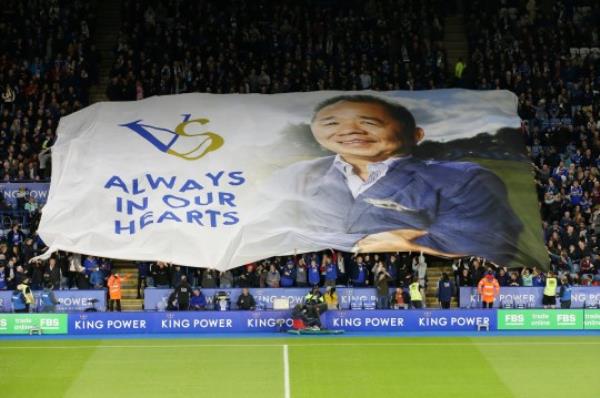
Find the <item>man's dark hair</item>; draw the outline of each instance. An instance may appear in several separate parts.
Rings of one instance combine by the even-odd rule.
[[[390,116],[404,127],[399,133],[404,147],[409,153],[416,144],[414,133],[416,128],[416,122],[412,113],[405,107],[398,103],[389,101],[385,99],[371,95],[359,94],[355,95],[340,95],[324,100],[315,107],[313,115],[313,120],[317,113],[326,107],[341,102],[345,102],[362,103],[375,104],[383,107]]]

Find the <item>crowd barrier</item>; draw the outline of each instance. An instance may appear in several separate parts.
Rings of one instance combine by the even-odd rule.
[[[116,334],[184,334],[227,333],[282,332],[291,327],[290,311],[205,311],[201,312],[136,312],[128,313],[92,312],[61,314],[0,314],[0,334],[29,334],[32,328],[41,329],[44,334],[91,335]],[[579,309],[563,310],[525,310],[521,309],[481,310],[376,310],[328,311],[321,316],[323,326],[329,329],[340,329],[350,332],[458,332],[477,331],[481,325],[487,325],[486,330],[600,330],[600,310]]]
[[[6,203],[7,203],[12,207],[16,206],[18,193],[21,187],[26,189],[27,194],[33,196],[36,200],[38,204],[42,204],[46,203],[49,190],[49,183],[29,182],[17,182],[15,183],[0,183],[0,192],[4,197]]]
[[[513,307],[536,308],[542,308],[543,287],[501,287],[499,296],[494,303],[494,307],[504,307],[509,306]],[[600,304],[600,287],[572,287],[572,293],[571,308],[583,308]],[[460,287],[460,308],[481,308],[481,302],[476,288],[472,287]]]
[[[55,290],[54,293],[59,303],[56,308],[57,312],[64,312],[85,311],[93,308],[99,311],[105,311],[106,307],[106,289],[99,290]],[[11,301],[12,291],[4,290],[0,292],[0,312],[12,312],[12,305]],[[34,311],[41,307],[40,302],[40,296],[43,291],[33,291],[35,300]]]
[[[501,287],[500,295],[493,305],[497,308],[506,306],[532,308],[542,308],[543,287]],[[284,298],[289,300],[291,306],[302,302],[303,298],[308,292],[309,288],[251,288],[250,291],[261,308],[272,309],[273,301],[278,298]],[[341,309],[360,308],[369,308],[374,307],[377,301],[375,288],[359,288],[337,287],[337,292]],[[600,287],[572,287],[572,308],[582,308],[587,306],[600,304]],[[146,288],[144,295],[144,309],[149,310],[164,310],[167,306],[167,299],[173,289]],[[460,287],[460,307],[467,309],[478,308],[482,307],[479,295],[477,293],[477,288],[471,287]],[[235,303],[242,291],[238,288],[228,289],[201,289],[206,298],[210,309],[212,305],[212,300],[215,293],[222,291],[229,293],[232,303],[232,309],[236,309]]]
[[[274,300],[280,298],[288,299],[291,307],[297,304],[302,303],[305,296],[310,290],[309,288],[250,288],[250,292],[259,306],[265,309],[272,309]],[[338,287],[336,290],[341,309],[358,308],[370,308],[374,307],[377,301],[376,290],[373,288],[358,288]],[[144,309],[149,310],[162,310],[166,309],[168,296],[173,292],[173,289],[146,288],[144,291]],[[236,302],[241,292],[241,288],[219,288],[215,289],[201,289],[207,300],[208,307],[212,309],[213,303],[213,296],[218,292],[225,292],[229,294],[232,305],[232,309],[236,309]]]

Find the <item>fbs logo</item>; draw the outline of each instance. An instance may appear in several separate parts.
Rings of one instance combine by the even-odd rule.
[[[196,160],[202,158],[207,154],[220,148],[224,143],[224,139],[219,135],[209,131],[190,131],[195,127],[203,127],[209,123],[209,119],[203,118],[191,119],[191,114],[183,114],[183,121],[176,126],[173,131],[167,128],[142,123],[142,119],[119,125],[119,126],[131,129],[149,142],[160,151],[187,160]]]

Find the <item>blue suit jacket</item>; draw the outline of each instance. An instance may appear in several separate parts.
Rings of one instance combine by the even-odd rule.
[[[418,244],[447,253],[483,256],[499,264],[507,264],[517,251],[517,244],[522,225],[510,206],[504,184],[496,175],[475,163],[422,161],[412,158],[402,159],[392,164],[386,175],[356,198],[352,196],[343,175],[333,164],[334,156],[294,164],[274,175],[273,182],[268,191],[271,198],[277,198],[278,205],[270,210],[268,219],[246,227],[244,231],[246,244],[262,244],[260,239],[252,243],[252,234],[270,234],[271,239],[264,249],[270,252],[273,246],[280,246],[279,254],[310,246],[314,250],[329,248],[350,251],[359,240],[370,234],[399,229],[416,229],[428,231],[426,235],[414,240]]]

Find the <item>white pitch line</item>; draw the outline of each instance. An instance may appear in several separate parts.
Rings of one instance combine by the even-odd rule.
[[[291,345],[295,347],[399,347],[410,347],[415,346],[424,347],[455,346],[459,347],[468,346],[595,346],[600,345],[600,341],[596,342],[579,342],[575,341],[565,342],[547,342],[534,341],[530,342],[487,342],[483,343],[477,342],[453,343],[452,342],[446,343],[345,343],[323,344],[310,344],[304,343]],[[282,344],[210,344],[154,345],[85,345],[63,346],[3,346],[0,342],[0,350],[5,349],[67,349],[125,349],[129,348],[133,349],[138,348],[146,349],[163,348],[171,349],[176,348],[253,348],[274,347],[279,348]]]
[[[286,344],[287,345],[283,345],[283,355],[284,377],[284,398],[290,398],[291,394],[290,385],[289,364],[288,345]]]

